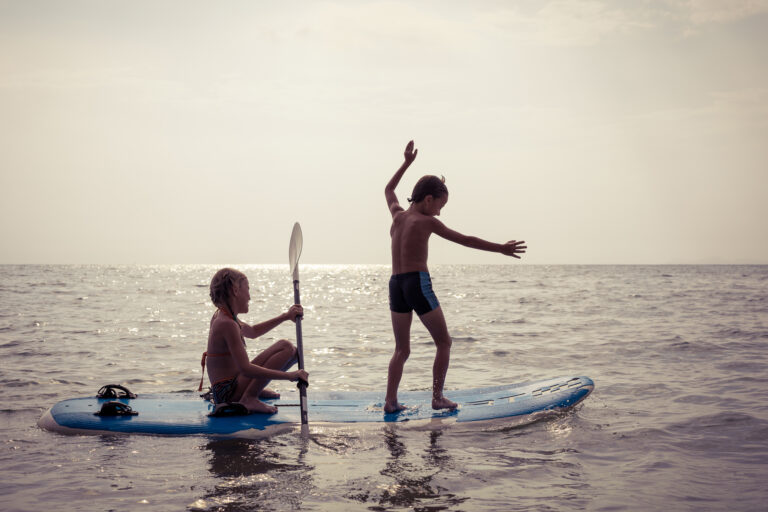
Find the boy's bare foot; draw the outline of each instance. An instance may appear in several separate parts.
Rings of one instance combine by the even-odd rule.
[[[445,397],[438,398],[432,398],[432,408],[436,410],[441,409],[455,409],[458,404],[454,402],[449,400]]]
[[[253,400],[250,400],[246,402],[240,402],[246,406],[250,413],[257,413],[274,414],[278,411],[277,407],[271,406],[257,399]]]
[[[276,399],[280,398],[281,394],[268,388],[264,388],[259,394],[259,398],[268,399]]]
[[[390,403],[385,404],[384,408],[384,412],[387,413],[392,413],[401,411],[407,409],[408,407],[403,404],[395,402],[394,404],[388,404]]]

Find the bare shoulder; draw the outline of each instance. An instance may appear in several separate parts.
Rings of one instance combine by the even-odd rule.
[[[433,233],[438,232],[443,228],[443,224],[433,216],[425,215],[417,211],[408,210],[404,214],[401,224],[405,230],[413,236],[428,238]]]
[[[453,240],[458,233],[449,228],[441,221],[435,217],[431,217],[429,223],[429,228],[431,233],[434,233],[441,237]]]
[[[393,218],[394,218],[405,211],[403,207],[396,201],[389,204],[389,206],[390,212]]]
[[[426,217],[426,222],[431,232],[438,232],[446,228],[445,224],[436,217],[432,216],[423,216]]]
[[[240,330],[240,326],[232,319],[222,315],[217,315],[212,319],[210,328],[212,332],[219,334],[237,334]]]

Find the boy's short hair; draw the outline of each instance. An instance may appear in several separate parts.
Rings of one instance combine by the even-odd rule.
[[[439,178],[433,175],[425,175],[417,181],[413,189],[412,196],[408,198],[408,201],[412,203],[417,203],[423,200],[428,195],[432,195],[435,199],[440,198],[448,194],[448,190],[445,184],[445,178],[442,176]]]

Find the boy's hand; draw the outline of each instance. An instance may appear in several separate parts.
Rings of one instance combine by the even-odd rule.
[[[514,257],[518,259],[521,257],[516,254],[521,254],[526,252],[527,246],[521,244],[525,244],[525,241],[516,241],[512,240],[503,245],[501,253],[505,255]]]
[[[404,154],[406,164],[410,165],[415,159],[419,150],[417,149],[414,150],[414,143],[412,139],[407,145]]]

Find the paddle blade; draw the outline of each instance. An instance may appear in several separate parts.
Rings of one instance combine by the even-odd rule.
[[[289,248],[289,258],[290,270],[294,281],[299,281],[298,268],[298,262],[301,254],[303,243],[303,238],[300,225],[297,221],[294,225],[291,236]]]

